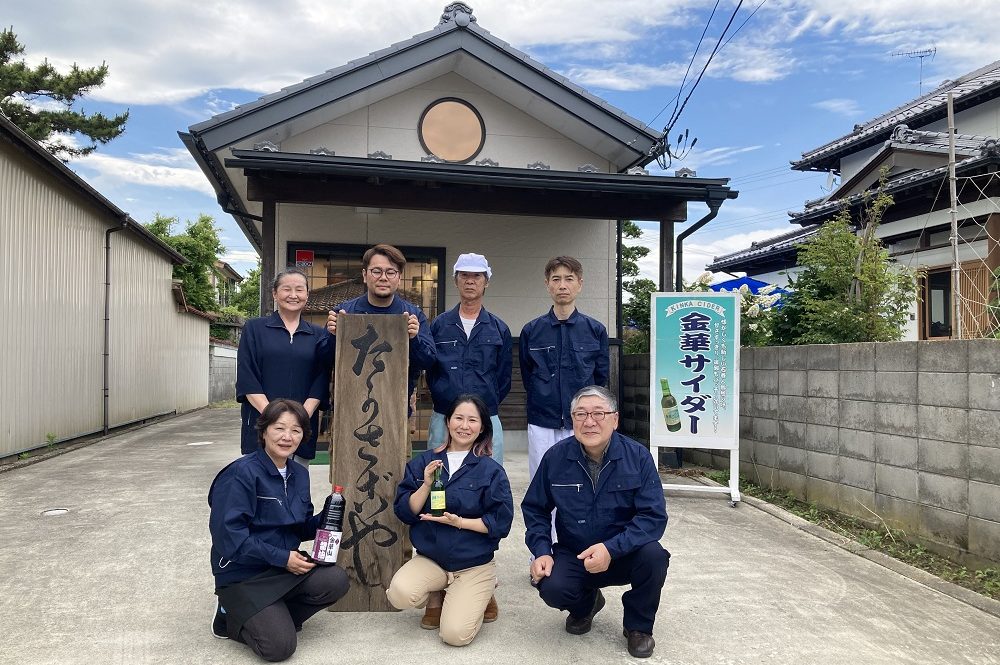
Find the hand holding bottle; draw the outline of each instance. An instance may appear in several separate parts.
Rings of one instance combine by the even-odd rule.
[[[423,485],[430,486],[434,481],[436,470],[443,467],[443,461],[439,460],[433,460],[427,464],[424,470]]]

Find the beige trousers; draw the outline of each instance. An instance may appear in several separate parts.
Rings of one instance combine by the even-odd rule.
[[[441,613],[439,635],[445,643],[455,646],[463,646],[471,643],[481,629],[484,611],[495,590],[496,582],[496,565],[494,561],[478,566],[454,572],[447,572],[432,560],[417,554],[396,572],[386,592],[389,601],[396,609],[424,608],[430,592],[447,590]]]

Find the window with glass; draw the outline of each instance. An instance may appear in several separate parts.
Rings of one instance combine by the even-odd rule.
[[[924,284],[924,295],[922,304],[923,326],[922,335],[923,339],[943,338],[952,337],[952,279],[950,269],[928,271]]]
[[[318,325],[325,325],[328,311],[347,301],[366,293],[362,277],[362,256],[370,245],[299,243],[289,243],[287,265],[298,267],[308,276],[310,290],[309,302],[303,315],[305,319]],[[421,307],[429,322],[443,310],[445,287],[443,280],[446,275],[444,265],[446,248],[399,246],[407,261],[401,276],[397,295]],[[422,375],[415,390],[415,407],[410,426],[414,450],[425,449],[432,404],[424,377]],[[329,419],[325,417],[321,425],[321,435],[329,432]]]

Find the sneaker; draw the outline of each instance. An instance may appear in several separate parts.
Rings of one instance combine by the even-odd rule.
[[[226,615],[222,610],[221,601],[217,599],[217,604],[212,623],[212,633],[215,638],[220,639],[229,639],[227,629],[227,620]]]

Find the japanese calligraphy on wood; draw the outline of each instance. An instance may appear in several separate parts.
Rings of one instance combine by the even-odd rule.
[[[407,435],[407,377],[409,348],[405,315],[343,315],[338,316],[331,444],[331,481],[343,486],[346,503],[343,538],[338,563],[351,579],[350,592],[331,609],[335,611],[392,611],[384,593],[394,573],[403,563],[405,527],[395,516],[392,505],[397,485],[410,453]]]

